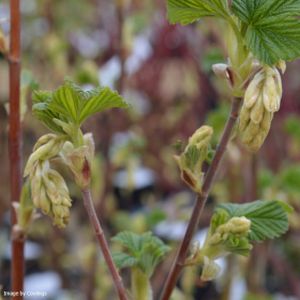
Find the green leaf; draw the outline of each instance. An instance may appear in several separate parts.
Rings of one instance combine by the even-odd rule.
[[[140,255],[139,266],[144,273],[148,275],[148,277],[151,277],[156,267],[162,258],[170,249],[170,248],[163,243],[159,238],[155,237],[150,233],[145,233],[142,239],[142,246],[143,244],[142,250]]]
[[[45,126],[49,128],[51,130],[57,133],[64,133],[63,129],[54,122],[53,123],[53,119],[58,118],[59,118],[59,114],[55,113],[50,109],[49,108],[49,104],[51,100],[52,94],[51,92],[40,91],[36,91],[33,95],[33,105],[32,109],[34,114],[36,118],[43,122]]]
[[[287,213],[285,209],[280,203],[279,201],[273,201],[260,200],[249,203],[243,204],[221,204],[217,206],[216,211],[220,210],[224,210],[228,213],[230,217],[239,217],[243,216],[250,220],[251,220],[251,231],[249,235],[250,240],[259,242],[268,239],[272,239],[278,237],[283,234],[288,230],[288,220]]]
[[[53,93],[51,101],[49,105],[50,110],[59,114],[68,120],[69,120],[75,123],[75,124],[79,124],[79,116],[78,118],[80,107],[81,109],[81,101],[80,95],[73,87],[71,83],[72,82],[66,81],[63,86],[59,88]]]
[[[240,19],[243,25],[246,29],[245,34],[245,39],[247,46],[257,59],[269,65],[274,65],[281,59],[286,61],[293,60],[300,56],[300,22],[298,18],[300,11],[300,0],[233,0],[232,6],[232,10],[236,16]]]
[[[98,88],[91,93],[89,98],[85,100],[82,106],[79,117],[79,123],[82,123],[85,119],[94,114],[111,108],[128,108],[129,106],[117,92],[113,91],[108,88]]]
[[[125,252],[123,256],[119,253],[113,255],[114,259],[118,259],[115,262],[121,267],[137,267],[150,278],[155,268],[162,258],[170,249],[170,248],[163,243],[160,239],[154,236],[149,232],[139,235],[129,231],[125,231],[116,235],[112,240],[121,244],[125,248]]]
[[[129,253],[133,255],[137,255],[140,252],[141,248],[141,240],[140,235],[134,233],[129,231],[125,231],[118,233],[114,238],[113,236],[112,241],[120,243],[121,245],[127,249]]]
[[[132,256],[122,252],[115,252],[112,254],[113,258],[113,259],[117,267],[118,268],[120,269],[128,267],[132,267],[136,265],[137,263],[137,259]]]
[[[33,111],[37,118],[43,122],[48,128],[56,132],[64,133],[63,129],[55,122],[52,120],[56,119],[68,124],[79,126],[90,116],[96,113],[107,109],[116,107],[119,108],[127,108],[128,104],[123,99],[117,92],[112,91],[108,88],[97,88],[93,90],[87,91],[82,90],[79,86],[75,84],[70,80],[66,80],[63,85],[53,92],[39,91],[35,93],[34,100]]]
[[[176,23],[181,23],[182,25],[186,25],[198,20],[203,17],[216,16],[221,17],[227,15],[227,7],[226,1],[220,0],[168,0],[167,5],[168,20],[173,24]]]

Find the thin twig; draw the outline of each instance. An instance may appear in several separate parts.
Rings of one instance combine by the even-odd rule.
[[[90,189],[87,188],[82,190],[83,199],[84,203],[86,209],[91,223],[95,231],[101,249],[104,257],[112,277],[116,289],[120,300],[128,300],[122,279],[119,274],[112,258],[111,253],[100,222],[96,214],[93,202],[91,195]]]
[[[10,26],[11,30],[10,37],[10,49],[8,57],[9,61],[9,84],[10,102],[9,125],[9,149],[10,173],[11,203],[15,202],[19,202],[21,190],[22,182],[21,168],[22,164],[21,148],[22,142],[21,130],[20,111],[20,57],[21,53],[20,42],[20,0],[10,0]],[[16,236],[12,229],[12,244],[11,275],[12,291],[17,293],[11,298],[14,300],[21,300],[23,297],[20,292],[23,291],[24,263],[24,239],[20,236]],[[13,229],[17,221],[16,214],[12,206],[11,220]]]
[[[232,107],[231,112],[225,127],[224,131],[212,162],[206,174],[203,185],[201,194],[198,194],[191,218],[190,219],[185,235],[182,241],[176,258],[171,271],[168,276],[162,293],[161,300],[168,300],[175,286],[182,269],[183,269],[185,261],[189,248],[192,239],[195,231],[199,223],[199,221],[209,193],[219,166],[222,159],[231,136],[231,134],[239,114],[239,111],[241,102],[241,98],[234,98],[232,103]]]

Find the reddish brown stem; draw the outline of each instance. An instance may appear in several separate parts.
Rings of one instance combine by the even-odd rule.
[[[128,300],[122,279],[120,276],[112,258],[112,256],[100,222],[96,214],[91,194],[90,189],[87,188],[82,190],[83,199],[85,207],[89,217],[91,223],[94,229],[97,238],[104,257],[112,277],[116,289],[120,300]]]
[[[11,203],[19,201],[22,183],[21,167],[22,165],[21,149],[22,141],[21,131],[20,112],[20,57],[21,53],[20,42],[20,0],[10,0],[10,26],[11,30],[10,37],[10,49],[8,57],[9,61],[9,88],[10,102],[9,125],[9,150],[10,172]],[[11,288],[13,292],[19,292],[23,291],[24,263],[24,240],[20,237],[14,235],[12,230],[12,243],[11,276]],[[12,207],[11,219],[13,228],[17,222],[16,213]],[[17,295],[12,297],[12,299],[17,300],[23,299],[23,296],[14,293]]]
[[[195,231],[199,223],[200,218],[213,182],[221,161],[224,155],[227,146],[231,136],[232,131],[238,117],[240,107],[241,99],[239,98],[234,98],[232,103],[232,107],[231,112],[225,127],[224,131],[212,162],[206,174],[203,185],[202,189],[202,193],[197,195],[196,202],[184,237],[182,241],[174,263],[168,277],[162,293],[161,300],[167,300],[169,299],[178,279],[179,276],[184,266],[185,261],[189,248],[192,239]]]

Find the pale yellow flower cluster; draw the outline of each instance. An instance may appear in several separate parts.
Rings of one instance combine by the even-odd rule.
[[[244,102],[241,110],[238,129],[240,137],[242,142],[250,151],[254,152],[258,151],[266,138],[270,129],[271,123],[275,112],[279,111],[282,94],[282,83],[280,74],[276,67],[264,66],[253,78],[245,91]]]
[[[25,176],[29,175],[31,191],[31,196],[35,207],[41,209],[43,213],[48,215],[53,218],[53,223],[59,227],[63,227],[67,224],[69,217],[71,204],[71,200],[67,186],[62,176],[55,170],[50,167],[50,159],[58,155],[62,148],[65,141],[63,137],[53,134],[46,134],[39,139],[35,145],[33,152],[29,158],[25,168],[24,175]]]
[[[246,236],[250,231],[251,223],[251,221],[245,217],[234,217],[224,224],[220,225],[216,230],[216,231],[209,239],[209,244],[214,245],[226,240],[228,238],[229,234],[233,234],[242,236]]]

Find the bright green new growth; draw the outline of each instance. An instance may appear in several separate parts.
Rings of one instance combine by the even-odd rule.
[[[113,256],[116,264],[118,268],[133,267],[137,267],[150,278],[152,275],[156,267],[161,260],[170,249],[168,246],[163,243],[160,239],[156,237],[150,232],[145,233],[141,235],[136,234],[128,231],[124,231],[116,235],[112,240],[119,243],[125,248],[125,252],[115,252]]]
[[[133,300],[151,300],[153,299],[150,279],[156,267],[170,249],[170,248],[163,243],[160,239],[154,236],[149,232],[139,235],[129,231],[125,231],[116,235],[112,240],[122,245],[124,249],[124,252],[117,252],[113,253],[113,258],[118,268],[123,268],[130,267],[131,271],[131,289]]]
[[[88,133],[83,135],[80,128],[82,124],[87,118],[96,113],[113,107],[124,108],[128,106],[121,96],[107,88],[98,88],[88,91],[84,91],[78,86],[70,81],[66,81],[63,85],[54,92],[36,91],[34,99],[33,112],[53,133],[46,134],[39,139],[35,145],[33,151],[28,160],[24,172],[24,177],[29,176],[31,191],[31,195],[34,205],[52,218],[55,225],[63,227],[68,223],[71,204],[71,200],[67,186],[63,177],[55,170],[51,167],[51,159],[58,157],[73,173],[76,184],[82,189],[87,188],[91,181],[90,165],[94,157],[94,143],[92,134]]]
[[[242,204],[221,204],[217,206],[211,220],[210,227],[203,246],[197,248],[192,251],[191,255],[187,260],[187,265],[200,264],[202,267],[202,274],[201,276],[203,280],[210,280],[215,278],[218,274],[220,269],[214,260],[220,257],[225,256],[231,253],[244,256],[248,256],[252,248],[254,242],[260,242],[269,239],[277,238],[283,234],[288,230],[288,220],[287,213],[293,210],[287,204],[279,201],[258,200],[250,203]]]
[[[235,217],[239,217],[243,216],[251,221],[251,226],[249,234],[249,240],[252,241],[259,242],[263,241],[267,239],[272,239],[277,238],[283,234],[288,230],[288,220],[287,213],[291,212],[292,208],[285,203],[280,201],[269,201],[258,200],[250,203],[240,204],[234,204],[230,203],[226,204],[221,204],[217,206],[215,214],[217,215],[225,211],[230,218]]]
[[[34,99],[33,112],[35,116],[45,124],[48,128],[57,133],[66,133],[63,127],[57,124],[56,120],[59,120],[67,124],[72,124],[78,127],[89,117],[96,113],[112,108],[128,108],[128,105],[118,93],[107,88],[98,88],[87,91],[82,90],[79,86],[68,80],[66,80],[64,84],[54,92],[42,91],[36,91]]]
[[[240,36],[248,50],[260,61],[269,65],[274,65],[281,60],[289,61],[300,57],[300,22],[298,17],[300,14],[300,0],[233,0],[230,8],[226,0],[168,0],[168,18],[171,23],[180,23],[184,25],[192,23],[203,17],[214,17],[221,18],[227,21],[232,25],[235,32],[240,31]],[[239,20],[236,22],[235,17]]]
[[[245,41],[247,46],[255,56],[261,61],[270,65],[275,64],[280,60],[290,61],[295,59],[300,56],[300,23],[299,19],[300,11],[300,0],[261,0],[257,1],[249,0],[234,0],[232,6],[232,10],[234,13],[240,20],[244,33]]]

